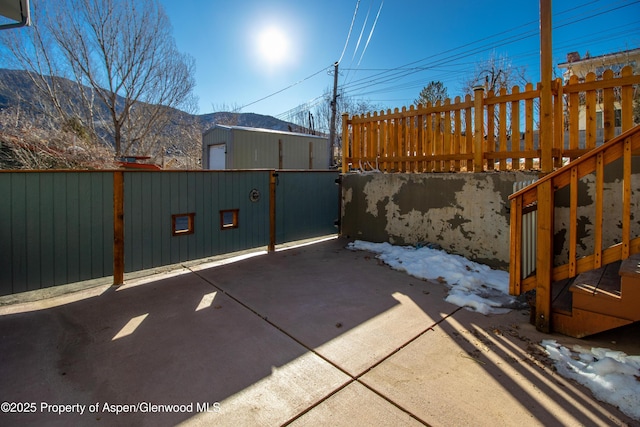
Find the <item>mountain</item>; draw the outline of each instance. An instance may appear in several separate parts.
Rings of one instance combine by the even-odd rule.
[[[246,127],[259,128],[284,131],[300,131],[299,126],[292,123],[281,120],[271,116],[252,113],[241,113],[217,112],[196,116],[202,125],[204,130],[206,131],[217,123],[224,124],[228,124],[233,123],[233,125]]]
[[[198,115],[194,115],[183,112],[178,113],[188,118],[195,119],[201,126],[202,131],[206,131],[217,123],[284,131],[299,130],[298,126],[292,123],[281,120],[271,116],[252,113],[217,112]],[[23,100],[32,98],[37,89],[29,77],[27,71],[3,69],[0,68],[0,109],[19,105],[26,112],[33,110],[33,106]],[[61,79],[65,87],[77,91],[75,83],[65,79]]]

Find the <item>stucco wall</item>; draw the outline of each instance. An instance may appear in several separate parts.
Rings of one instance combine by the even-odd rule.
[[[347,174],[343,176],[342,211],[342,235],[373,242],[387,242],[399,245],[414,245],[420,243],[436,243],[448,252],[458,254],[493,267],[507,269],[509,262],[509,197],[513,192],[513,183],[537,179],[536,172],[494,172],[496,173],[368,174]],[[621,242],[621,227],[622,199],[621,195],[622,161],[618,160],[605,167],[603,199],[603,247]],[[595,220],[595,176],[591,173],[578,181],[578,204],[577,257],[593,253]],[[568,186],[555,193],[554,238],[555,266],[568,261],[570,193]],[[632,160],[631,238],[640,237],[640,157]]]
[[[388,242],[399,245],[412,245],[425,242],[436,243],[446,250],[497,268],[507,268],[509,261],[509,195],[513,193],[513,182],[537,179],[537,173],[515,172],[488,173],[382,174],[346,174],[343,178],[342,234],[353,238],[375,242]]]

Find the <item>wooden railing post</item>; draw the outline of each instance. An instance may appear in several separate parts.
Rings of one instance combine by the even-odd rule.
[[[564,111],[563,104],[564,100],[562,80],[558,78],[553,83],[554,86],[553,91],[554,94],[553,99],[553,139],[554,143],[553,148],[554,152],[553,159],[554,168],[558,168],[562,167],[562,154],[564,147]]]
[[[511,200],[510,225],[510,272],[509,293],[512,295],[521,295],[522,263],[522,197],[518,197]]]
[[[543,182],[538,186],[537,193],[537,234],[536,275],[537,279],[536,294],[536,317],[535,322],[537,330],[547,333],[551,330],[550,320],[551,316],[551,289],[553,266],[553,228],[553,206],[554,202],[552,180],[548,179]]]
[[[474,87],[474,163],[474,172],[482,172],[484,168],[483,161],[484,147],[484,89],[482,86]]]
[[[113,285],[122,285],[124,282],[124,171],[114,171],[113,174],[113,258]]]

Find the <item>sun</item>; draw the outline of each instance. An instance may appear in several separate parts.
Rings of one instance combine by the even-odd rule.
[[[268,65],[273,66],[281,65],[287,62],[290,52],[290,42],[286,33],[281,29],[275,26],[271,26],[265,28],[257,34],[257,48],[260,58],[265,61]]]

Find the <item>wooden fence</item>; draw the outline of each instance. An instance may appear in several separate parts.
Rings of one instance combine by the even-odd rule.
[[[432,104],[405,107],[353,116],[343,115],[342,152],[342,171],[356,170],[378,170],[386,172],[448,172],[498,170],[538,170],[542,149],[538,132],[540,87],[529,83],[522,90],[516,85],[509,94],[504,88],[498,94],[478,88],[470,95]],[[598,79],[592,72],[581,82],[574,76],[564,85],[559,78],[553,84],[553,138],[543,138],[542,144],[551,144],[554,166],[560,167],[564,160],[576,158],[633,126],[634,85],[640,84],[640,74],[634,74],[631,66],[626,66],[617,76],[609,69]]]

